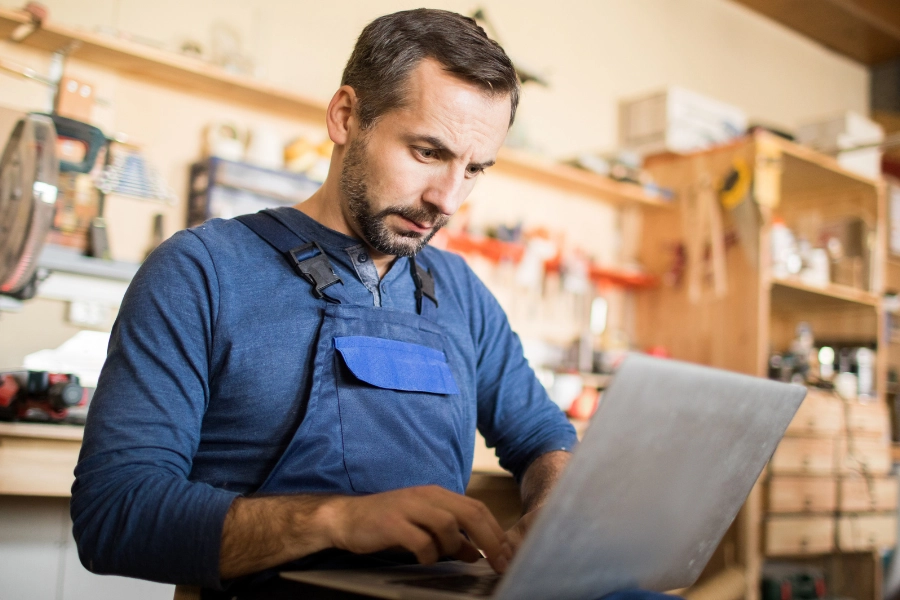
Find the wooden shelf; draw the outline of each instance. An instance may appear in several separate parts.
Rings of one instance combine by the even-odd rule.
[[[782,169],[782,194],[803,194],[808,196],[818,191],[831,192],[837,187],[845,193],[852,188],[857,188],[861,191],[871,192],[881,185],[881,181],[871,179],[842,167],[835,158],[767,132],[761,131],[753,134],[754,139],[759,143],[775,144],[781,149],[783,161]]]
[[[602,200],[618,204],[636,203],[650,206],[665,207],[673,205],[670,201],[646,193],[640,185],[618,181],[568,165],[558,163],[517,150],[509,148],[502,148],[495,167],[497,171],[529,179],[533,181],[579,193],[587,194]]]
[[[880,304],[880,299],[877,295],[845,285],[832,284],[823,288],[808,285],[799,281],[791,280],[773,279],[771,288],[773,301],[783,301],[800,305],[812,304],[816,307],[827,307],[845,305],[849,303],[877,308]]]
[[[236,75],[208,62],[140,44],[127,40],[66,27],[49,21],[25,39],[23,45],[52,52],[69,48],[72,57],[116,70],[125,74],[190,92],[220,97],[266,111],[279,113],[296,118],[324,121],[325,104],[245,76]],[[24,12],[0,8],[0,38],[7,39],[16,27],[31,20]]]
[[[852,0],[848,1],[794,0],[787,2],[780,0],[734,0],[818,42],[828,48],[865,64],[872,65],[884,62],[900,55],[900,14],[891,0]]]
[[[63,26],[49,21],[25,39],[22,45],[52,52],[68,48],[72,57],[116,70],[126,75],[164,85],[182,91],[224,99],[267,112],[277,113],[287,117],[324,123],[326,104],[300,94],[245,76],[237,75],[202,60],[136,43],[132,41]],[[633,203],[651,206],[667,206],[668,202],[645,192],[641,186],[618,181],[516,150],[502,148],[495,170],[529,179],[535,182],[583,194],[617,205]],[[0,8],[0,38],[7,39],[15,28],[30,21],[25,12]]]

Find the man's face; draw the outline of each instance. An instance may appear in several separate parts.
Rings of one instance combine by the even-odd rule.
[[[410,75],[405,106],[385,113],[365,132],[355,131],[348,143],[342,166],[340,181],[343,214],[351,228],[377,252],[391,256],[411,256],[418,252],[458,209],[472,189],[478,176],[493,163],[507,132],[510,114],[510,99],[508,95],[490,97],[478,88],[447,73],[435,61],[423,60]]]

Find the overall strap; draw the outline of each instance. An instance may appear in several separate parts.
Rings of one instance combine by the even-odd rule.
[[[336,274],[326,254],[316,242],[302,243],[305,241],[266,209],[254,214],[239,216],[235,218],[246,226],[275,249],[282,253],[297,273],[311,284],[313,296],[331,303],[341,303],[340,291],[334,287],[327,295],[322,291],[337,283],[344,284]]]
[[[417,311],[421,315],[434,319],[434,314],[438,305],[438,301],[436,297],[434,279],[430,271],[416,261],[415,256],[409,257],[410,271],[414,282]],[[432,302],[426,302],[422,301],[426,297]]]

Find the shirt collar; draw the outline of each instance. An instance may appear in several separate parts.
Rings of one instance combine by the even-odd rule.
[[[285,206],[273,209],[302,237],[310,241],[315,241],[325,248],[333,250],[341,250],[341,252],[330,252],[328,257],[339,261],[356,270],[346,250],[363,245],[361,240],[329,228],[302,212],[292,207]],[[409,271],[407,257],[398,257],[393,263],[382,280],[388,282]]]

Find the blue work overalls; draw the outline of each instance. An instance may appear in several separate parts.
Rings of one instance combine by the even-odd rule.
[[[291,441],[257,493],[305,493],[367,494],[420,485],[434,484],[462,494],[469,476],[464,466],[471,463],[472,448],[462,447],[465,423],[472,423],[477,404],[473,389],[457,387],[458,370],[465,362],[451,344],[443,344],[444,335],[433,316],[438,306],[432,274],[412,257],[409,268],[415,283],[418,314],[343,303],[339,280],[321,248],[314,241],[302,240],[270,210],[237,218],[287,257],[297,273],[311,285],[313,294],[322,301],[324,316],[316,343],[313,380],[305,415]],[[346,558],[332,550],[295,562],[292,568],[338,566]],[[610,600],[648,600],[664,596],[645,592],[624,592],[606,596]],[[263,587],[291,585],[272,581]],[[246,597],[257,596],[250,590]]]

